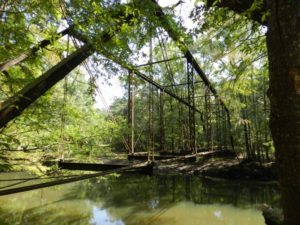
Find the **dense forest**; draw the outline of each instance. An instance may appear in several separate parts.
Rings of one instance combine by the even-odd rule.
[[[299,2],[251,0],[242,3],[233,1],[178,1],[161,8],[156,1],[124,1],[118,0],[64,1],[60,0],[42,1],[17,1],[3,0],[0,4],[0,145],[0,172],[29,171],[39,176],[57,170],[57,164],[50,166],[46,162],[56,162],[60,160],[95,163],[101,158],[124,159],[128,153],[147,152],[148,158],[160,152],[176,153],[185,152],[191,153],[227,150],[233,152],[238,161],[266,164],[276,161],[278,168],[282,194],[283,208],[286,224],[298,224],[299,194],[299,160],[299,36],[296,32],[299,26]],[[104,96],[114,96],[116,77],[124,95],[114,98],[113,103],[108,103]],[[102,84],[111,85],[109,93],[103,93]],[[195,69],[195,61],[201,71]]]

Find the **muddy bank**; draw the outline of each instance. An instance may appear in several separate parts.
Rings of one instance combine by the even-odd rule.
[[[184,174],[213,177],[227,179],[251,180],[262,181],[276,181],[277,177],[276,166],[274,162],[265,163],[261,163],[253,161],[240,161],[236,159],[211,158],[207,160],[199,160],[196,162],[191,163],[177,162],[168,163],[168,164],[156,162],[154,173],[159,174]]]

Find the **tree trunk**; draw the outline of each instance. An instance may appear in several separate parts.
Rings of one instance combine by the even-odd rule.
[[[283,205],[283,210],[286,224],[291,225],[298,225],[300,220],[300,149],[300,1],[292,0],[267,0],[267,6],[271,13],[268,19],[268,25],[267,42],[269,63],[270,81],[270,87],[268,93],[270,100],[271,107],[270,122],[270,127],[273,138],[276,151],[276,158],[278,165]]]
[[[270,127],[275,146],[282,197],[283,207],[283,211],[285,219],[285,224],[293,225],[299,224],[300,218],[300,155],[300,1],[292,0],[264,0],[262,11],[265,12],[268,10],[270,14],[267,19],[267,23],[256,19],[250,15],[250,18],[268,26],[267,42],[269,65],[270,86],[268,93],[270,101]],[[221,0],[223,1],[208,0],[208,7],[211,2],[216,2],[217,7],[227,7],[239,13],[245,11],[248,7],[242,7],[241,1]],[[255,0],[250,0],[251,5]]]

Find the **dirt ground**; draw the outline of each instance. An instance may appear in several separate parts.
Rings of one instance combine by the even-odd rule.
[[[211,158],[206,160],[204,159],[199,159],[195,162],[176,162],[164,163],[156,162],[155,166],[154,173],[159,174],[185,174],[192,175],[205,176],[228,179],[242,179],[262,181],[277,181],[277,176],[276,167],[274,162],[262,163],[254,161],[248,161],[229,158]]]

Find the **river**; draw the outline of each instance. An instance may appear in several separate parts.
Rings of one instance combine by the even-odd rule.
[[[247,182],[216,180],[201,178],[193,176],[150,176],[125,174],[120,176],[110,176],[106,178],[96,178],[63,185],[4,196],[0,196],[0,225],[48,225],[52,224],[65,225],[193,225],[263,225],[264,221],[259,206],[264,203],[277,207],[280,199],[276,184],[268,184]],[[13,183],[2,181],[9,178],[30,177],[25,173],[1,173],[0,178],[0,188]]]

